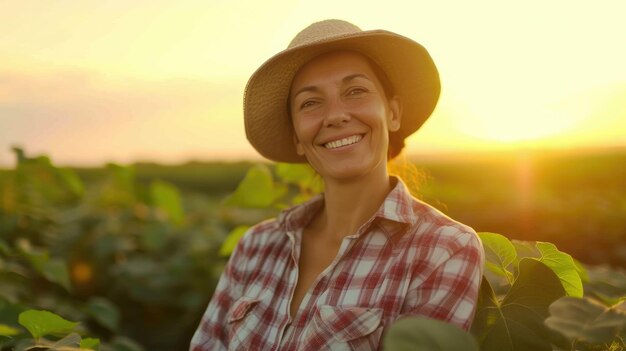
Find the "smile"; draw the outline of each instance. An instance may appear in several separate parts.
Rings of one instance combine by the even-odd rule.
[[[364,137],[358,133],[357,135],[353,135],[345,138],[329,142],[323,145],[325,148],[330,149],[334,149],[345,146],[357,143],[358,142]]]

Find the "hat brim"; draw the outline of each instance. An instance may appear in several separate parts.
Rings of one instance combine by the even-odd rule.
[[[288,114],[287,105],[290,86],[297,71],[305,64],[317,56],[328,52],[340,50],[351,50],[365,55],[377,63],[387,75],[397,95],[401,98],[403,109],[401,127],[392,137],[405,138],[419,129],[432,113],[437,103],[440,92],[440,81],[438,71],[431,57],[424,47],[409,38],[384,30],[371,30],[334,37],[285,50],[277,54],[264,63],[250,78],[246,87],[244,97],[244,121],[247,138],[260,154],[273,161],[295,163],[306,162],[306,157],[297,154],[294,143],[292,125]]]

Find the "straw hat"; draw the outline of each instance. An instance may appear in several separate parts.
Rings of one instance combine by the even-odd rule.
[[[364,54],[378,64],[387,75],[397,95],[402,96],[403,112],[400,130],[391,134],[391,138],[405,138],[420,128],[435,108],[440,92],[440,83],[438,71],[430,55],[421,45],[406,37],[384,30],[363,31],[351,23],[339,20],[326,20],[312,24],[303,30],[292,40],[287,49],[270,58],[252,74],[246,86],[244,98],[244,119],[247,138],[255,149],[266,158],[280,162],[306,162],[305,157],[297,154],[293,140],[293,128],[289,117],[287,104],[291,83],[299,68],[314,58],[324,53],[339,50],[351,50]]]

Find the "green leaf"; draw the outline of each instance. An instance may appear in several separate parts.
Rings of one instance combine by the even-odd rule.
[[[227,256],[231,255],[236,246],[240,239],[244,236],[245,232],[249,229],[249,226],[238,226],[232,230],[228,235],[221,246],[219,251],[219,255],[223,256]]]
[[[284,196],[287,191],[287,186],[279,183],[274,183],[272,176],[268,167],[261,164],[253,167],[249,170],[244,178],[239,184],[235,192],[224,202],[228,205],[253,208],[266,208],[272,205],[278,199]]]
[[[559,251],[554,244],[546,242],[537,242],[536,245],[542,255],[539,260],[545,264],[553,270],[559,278],[568,296],[581,297],[583,296],[583,287],[581,277],[578,271],[578,269],[572,258],[569,254]]]
[[[88,302],[87,309],[87,313],[97,321],[101,325],[105,327],[111,331],[117,331],[119,327],[120,317],[120,313],[116,305],[104,298],[98,297],[93,297]]]
[[[4,324],[0,324],[0,335],[5,336],[12,336],[20,334],[21,332],[20,330],[11,326]]]
[[[399,320],[392,324],[387,333],[383,341],[384,349],[396,351],[431,350],[452,351],[478,351],[478,347],[474,338],[458,326],[438,320],[422,317],[407,317]]]
[[[155,206],[165,212],[172,223],[177,224],[181,224],[184,217],[180,194],[178,190],[174,185],[161,181],[152,182],[150,190],[152,199]]]
[[[309,164],[285,163],[279,163],[276,167],[276,175],[284,182],[299,185],[301,192],[307,192],[309,196],[322,192],[324,188],[323,180]]]
[[[516,250],[517,254],[516,262],[514,263],[515,267],[519,265],[519,261],[524,258],[541,258],[541,253],[536,246],[536,242],[532,241],[527,241],[513,240],[511,241],[514,246]]]
[[[80,344],[80,348],[85,349],[98,350],[100,344],[100,340],[96,338],[85,338],[81,340]]]
[[[84,185],[80,179],[72,169],[68,168],[57,168],[56,173],[66,186],[72,193],[74,195],[78,197],[84,193]]]
[[[67,290],[71,290],[71,286],[69,273],[66,262],[59,258],[53,258],[42,264],[41,273],[50,281],[58,284],[62,286]]]
[[[478,338],[481,351],[552,351],[550,340],[551,332],[546,327],[543,322],[548,315],[548,308],[551,303],[566,294],[559,279],[552,270],[542,263],[534,259],[526,258],[521,260],[519,264],[518,275],[505,297],[500,302],[486,279],[482,281],[477,310],[472,327],[472,333]]]
[[[41,274],[48,280],[63,286],[68,292],[71,288],[70,278],[68,268],[66,262],[60,258],[50,258],[48,250],[44,249],[35,248],[31,246],[29,241],[25,239],[17,240],[17,246],[20,253],[31,264],[35,270]]]
[[[549,309],[550,315],[544,322],[548,327],[561,333],[572,341],[582,341],[599,344],[612,342],[617,336],[620,330],[626,327],[626,312],[615,308],[608,308],[588,298],[563,297],[551,304]]]
[[[508,267],[515,261],[517,254],[514,246],[509,239],[502,235],[496,233],[482,232],[478,234],[483,244],[485,252],[485,268],[498,275],[506,277],[509,282],[512,282],[513,278],[513,274],[509,271]]]
[[[43,310],[28,310],[21,313],[18,318],[18,322],[30,332],[34,339],[38,339],[46,335],[64,335],[70,333],[79,323],[69,321],[51,312]]]
[[[309,181],[317,175],[311,166],[307,164],[289,163],[279,163],[276,167],[276,175],[283,181],[289,183],[300,185],[306,185]]]
[[[588,283],[590,282],[590,278],[588,273],[587,270],[582,263],[574,258],[572,258],[574,263],[576,267],[577,272],[579,275],[583,283]]]

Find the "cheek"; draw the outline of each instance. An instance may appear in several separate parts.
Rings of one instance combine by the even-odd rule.
[[[302,141],[309,139],[315,136],[319,130],[321,124],[319,123],[318,119],[309,116],[303,117],[302,116],[293,118],[293,127],[296,135],[299,140]]]

